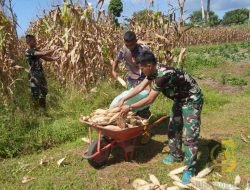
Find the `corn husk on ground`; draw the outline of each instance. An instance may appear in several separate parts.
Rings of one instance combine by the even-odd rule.
[[[82,116],[80,119],[80,121],[84,121],[99,125],[112,130],[120,130],[126,128],[131,128],[141,126],[148,125],[148,120],[135,115],[135,113],[131,112],[128,113],[126,117],[123,118],[120,114],[120,112],[121,108],[117,107],[116,108],[106,109],[98,109],[96,110],[88,116]]]
[[[157,190],[166,189],[171,189],[175,190],[182,189],[186,189],[205,190],[212,190],[216,188],[227,190],[235,190],[240,189],[239,187],[241,179],[239,175],[238,174],[235,178],[234,184],[232,184],[216,181],[209,181],[208,179],[204,178],[211,173],[213,169],[213,167],[209,167],[204,169],[201,171],[195,176],[191,178],[190,183],[186,185],[182,184],[180,177],[177,175],[182,173],[186,168],[186,166],[185,166],[178,168],[169,172],[167,176],[171,178],[173,181],[173,185],[175,185],[170,187],[170,186],[166,184],[165,185],[161,185],[159,181],[154,175],[150,174],[149,177],[150,182],[148,182],[142,179],[138,178],[133,181],[132,186],[137,190],[142,190],[146,189],[150,190],[159,189]]]

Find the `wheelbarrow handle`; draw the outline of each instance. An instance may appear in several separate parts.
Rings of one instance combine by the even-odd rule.
[[[148,126],[151,127],[149,128],[153,127],[161,122],[169,117],[170,116],[163,116],[161,117],[157,120]]]

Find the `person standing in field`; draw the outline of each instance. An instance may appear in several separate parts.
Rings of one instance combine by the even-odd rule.
[[[124,42],[124,46],[120,49],[116,59],[111,61],[112,69],[112,75],[116,80],[118,77],[118,75],[116,71],[119,63],[124,62],[128,73],[127,74],[127,83],[128,89],[134,88],[136,86],[142,82],[145,77],[145,76],[141,71],[139,67],[136,63],[136,58],[140,53],[141,52],[147,50],[149,51],[149,48],[146,46],[137,42],[137,38],[135,33],[132,31],[128,31],[124,34],[123,38]],[[148,118],[151,114],[149,110],[149,106],[143,110],[137,112],[138,114],[139,115],[145,118]]]
[[[185,165],[187,166],[183,173],[182,180],[182,184],[188,184],[192,176],[194,175],[196,162],[198,149],[198,139],[200,132],[201,117],[200,119],[203,103],[203,95],[199,86],[193,78],[184,71],[163,65],[157,64],[154,54],[148,51],[143,51],[137,58],[137,63],[140,67],[146,78],[118,103],[118,106],[122,106],[121,114],[125,115],[131,110],[153,103],[161,91],[166,96],[174,101],[168,129],[168,143],[170,150],[170,155],[162,160],[165,163],[171,163],[175,161],[180,161],[184,160]],[[151,91],[147,97],[131,105],[123,105],[126,100],[138,94],[150,84],[152,85]],[[184,136],[184,155],[182,151],[182,133]]]
[[[52,57],[52,55],[55,51],[56,49],[49,50],[43,51],[45,50],[39,50],[37,47],[35,36],[33,35],[28,34],[27,36],[26,34],[26,42],[28,46],[28,47],[25,52],[25,54],[27,61],[29,65],[29,78],[31,90],[32,98],[35,108],[39,107],[43,109],[46,109],[46,96],[48,92],[47,82],[45,77],[43,68],[42,64],[42,60],[49,61],[55,61],[59,58]]]

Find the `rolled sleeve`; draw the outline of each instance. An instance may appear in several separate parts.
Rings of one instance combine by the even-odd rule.
[[[116,60],[117,58],[117,61],[121,62],[124,58],[124,53],[123,49],[121,49],[119,50]]]
[[[29,48],[31,49],[27,49],[25,52],[25,55],[28,57],[33,57],[35,53],[35,49]]]

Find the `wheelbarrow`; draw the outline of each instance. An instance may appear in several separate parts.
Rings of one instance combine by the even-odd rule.
[[[96,168],[98,168],[104,165],[108,159],[111,152],[112,147],[117,146],[123,150],[125,161],[129,161],[133,159],[135,148],[136,138],[140,136],[147,131],[152,127],[156,125],[168,117],[169,116],[164,116],[159,119],[153,123],[145,126],[134,126],[129,128],[125,128],[117,131],[105,128],[106,127],[89,122],[80,119],[79,121],[88,125],[89,147],[83,153],[84,158],[88,159],[89,164]],[[94,128],[97,132],[98,136],[96,140],[92,140],[92,132]]]

